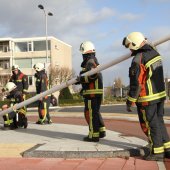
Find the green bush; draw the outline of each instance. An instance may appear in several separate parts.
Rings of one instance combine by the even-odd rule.
[[[69,88],[67,87],[65,88],[60,91],[59,100],[66,99],[73,99],[73,97],[71,93],[70,92]]]
[[[8,104],[8,107],[10,105],[10,101],[8,100],[3,100],[5,101],[0,101],[0,107],[1,109],[4,104]]]
[[[60,107],[62,105],[83,105],[83,99],[60,99],[59,102]]]

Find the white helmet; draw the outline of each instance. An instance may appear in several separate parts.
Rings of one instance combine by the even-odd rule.
[[[17,88],[17,86],[12,82],[8,82],[5,87],[5,90],[8,92],[10,92]]]
[[[15,65],[12,66],[12,71],[17,70],[19,70],[19,66],[15,64]]]
[[[143,46],[147,41],[143,34],[139,32],[133,32],[131,33],[126,37],[123,39],[123,43],[122,43],[125,47],[130,49],[133,50],[137,50]]]
[[[80,46],[80,52],[83,54],[91,53],[95,53],[95,47],[93,43],[89,41],[87,41],[83,42]]]
[[[37,71],[41,71],[45,69],[44,66],[44,64],[42,63],[38,63],[34,65],[34,69]]]

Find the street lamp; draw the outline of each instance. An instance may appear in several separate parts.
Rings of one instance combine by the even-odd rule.
[[[38,4],[38,8],[42,10],[43,10],[43,11],[45,15],[45,25],[46,39],[46,62],[48,65],[48,32],[47,29],[48,31],[47,26],[47,16],[52,16],[54,15],[50,12],[47,13],[45,9],[44,10],[44,6],[40,4],[39,6]]]

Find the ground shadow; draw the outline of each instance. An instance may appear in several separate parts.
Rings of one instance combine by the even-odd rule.
[[[72,131],[68,132],[60,132],[56,131],[44,130],[32,128],[27,128],[29,129],[19,129],[15,130],[16,132],[21,133],[32,134],[38,136],[42,136],[55,139],[68,139],[80,141],[84,142],[83,141],[83,137],[85,137],[85,135],[81,134],[77,134]],[[101,139],[99,143],[95,143],[97,146],[97,144],[106,145],[113,147],[116,147],[124,149],[128,149],[137,148],[141,147],[141,145],[129,143],[128,142],[116,141],[113,139],[114,140],[109,140],[105,138],[103,139]],[[42,125],[38,125],[36,126],[40,126]]]

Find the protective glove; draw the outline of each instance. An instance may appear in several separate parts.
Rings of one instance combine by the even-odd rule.
[[[84,76],[78,75],[80,76],[77,76],[76,80],[78,81],[76,82],[80,84],[83,80],[84,78]]]
[[[81,89],[79,93],[80,93],[80,96],[83,96],[83,89]]]
[[[77,82],[73,84],[75,85],[79,85],[80,83],[80,76],[77,76],[76,79]]]
[[[132,107],[136,106],[135,105],[135,103],[128,100],[126,102],[126,109],[128,112],[132,112]]]
[[[2,93],[3,93],[7,90],[5,88],[2,88]]]
[[[80,83],[80,80],[81,76],[77,76],[76,79],[77,82]]]
[[[8,109],[8,105],[6,104],[2,106],[2,110],[4,110]]]
[[[23,92],[24,96],[25,95],[29,94],[29,92],[25,90]]]

